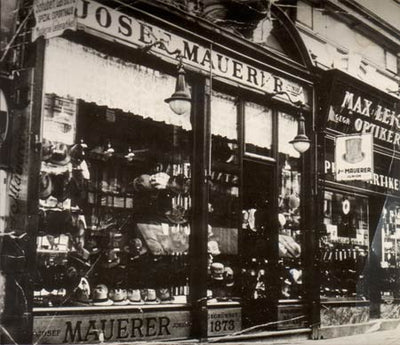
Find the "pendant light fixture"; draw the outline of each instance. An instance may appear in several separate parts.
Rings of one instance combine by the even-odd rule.
[[[177,68],[178,72],[176,83],[175,91],[170,98],[165,99],[165,102],[168,103],[172,111],[174,111],[177,115],[181,115],[186,113],[190,111],[191,105],[191,97],[186,85],[185,76],[185,72],[183,66],[182,61],[180,61]]]

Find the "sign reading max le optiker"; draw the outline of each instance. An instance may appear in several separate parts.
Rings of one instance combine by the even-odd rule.
[[[213,49],[209,46],[198,44],[152,24],[147,23],[91,0],[71,0],[69,10],[55,9],[45,11],[46,7],[42,6],[46,16],[41,20],[45,20],[45,28],[54,28],[51,24],[51,18],[57,19],[57,13],[64,14],[64,26],[60,24],[59,27],[72,30],[81,29],[89,29],[92,34],[100,33],[119,43],[137,48],[148,46],[158,41],[162,41],[164,45],[155,45],[151,47],[152,53],[169,58],[175,58],[167,52],[179,50],[183,57],[183,63],[208,73],[212,72],[213,76],[225,78],[270,94],[283,93],[275,97],[288,100],[285,92],[290,95],[292,100],[307,104],[309,98],[302,85],[266,71],[260,68],[231,57]],[[64,0],[36,0],[37,3],[49,2],[55,5],[59,2],[61,7]],[[75,17],[72,22],[68,16],[71,7],[76,7]],[[42,34],[47,38],[46,29],[42,29]],[[37,21],[36,26],[40,26],[39,17],[35,16]]]
[[[372,135],[374,143],[392,150],[396,150],[400,149],[400,119],[399,102],[393,101],[388,101],[389,97],[383,98],[370,94],[341,81],[337,81],[332,87],[332,97],[329,104],[327,123],[327,127],[345,134],[364,133],[368,133]]]

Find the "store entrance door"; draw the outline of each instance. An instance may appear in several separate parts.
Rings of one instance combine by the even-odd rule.
[[[245,276],[243,280],[243,328],[272,322],[277,320],[277,308],[278,300],[276,272],[278,257],[278,237],[275,190],[275,171],[274,166],[260,162],[244,160],[243,165],[243,176],[242,211],[243,219],[240,252],[242,260],[244,266],[242,270]]]

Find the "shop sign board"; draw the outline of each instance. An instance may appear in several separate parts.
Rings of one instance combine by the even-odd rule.
[[[67,29],[76,29],[76,21],[75,12],[77,0],[34,0],[33,6],[36,23],[32,33],[32,41],[36,40],[38,37],[43,36],[47,39],[53,37],[59,36]]]
[[[392,150],[400,150],[400,102],[392,97],[378,92],[372,94],[359,87],[353,85],[341,79],[333,82],[330,88],[331,92],[326,105],[326,127],[342,134],[367,133],[373,135],[374,144]]]
[[[291,100],[307,103],[308,97],[302,85],[273,74],[257,67],[232,58],[207,46],[198,44],[143,21],[139,20],[91,0],[77,0],[77,20],[78,28],[89,28],[91,32],[105,34],[122,44],[142,48],[150,45],[152,53],[170,58],[176,58],[168,52],[180,51],[183,57],[184,64],[202,70],[207,73],[212,73],[214,77],[222,77],[269,94],[282,93],[276,97],[287,100],[288,94]],[[160,40],[164,44],[153,44]]]
[[[158,339],[170,339],[187,338],[190,336],[191,320],[189,311],[163,311],[151,312],[115,313],[109,312],[105,313],[103,309],[100,313],[44,316],[35,316],[33,330],[33,342],[43,344],[101,343],[104,341],[110,342],[137,341],[144,341]]]
[[[230,334],[241,330],[241,308],[237,307],[233,308],[226,308],[208,309],[208,336],[216,336]]]
[[[374,167],[373,160],[373,138],[371,133],[366,134],[354,134],[337,136],[335,139],[335,160],[336,172],[335,176],[337,181],[372,180]]]

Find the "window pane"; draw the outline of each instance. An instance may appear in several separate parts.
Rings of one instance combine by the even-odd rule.
[[[248,153],[271,157],[272,139],[272,114],[271,110],[263,106],[250,102],[246,102],[245,111],[245,152]]]

